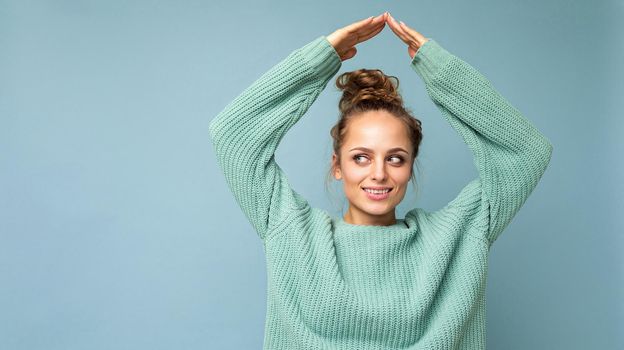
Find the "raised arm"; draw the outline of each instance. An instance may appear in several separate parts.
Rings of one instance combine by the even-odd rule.
[[[418,51],[412,61],[411,66],[424,80],[428,93],[438,108],[451,125],[462,137],[474,154],[474,162],[478,170],[482,188],[482,204],[489,207],[489,223],[486,236],[491,245],[499,236],[531,194],[545,171],[550,161],[553,147],[547,138],[540,133],[538,129],[502,96],[498,93],[489,81],[472,66],[445,50],[435,40],[430,39]]]
[[[482,213],[486,214],[485,236],[491,245],[499,236],[531,194],[545,171],[550,161],[553,147],[547,138],[497,91],[489,81],[472,66],[446,50],[432,38],[422,42],[412,58],[410,66],[424,81],[428,94],[450,124],[462,137],[474,154],[474,161],[479,174],[479,179],[471,181],[449,205],[475,213]],[[402,28],[408,36],[411,29],[402,23],[398,28]]]
[[[265,239],[271,230],[287,220],[292,213],[309,207],[308,202],[292,189],[284,173],[275,160],[274,154],[285,133],[302,117],[340,67],[342,62],[355,56],[357,50],[354,46],[378,34],[385,26],[384,15],[358,21],[335,31],[327,36],[321,36],[290,54],[258,79],[231,102],[210,122],[210,133],[219,163],[225,175],[227,183],[239,205],[261,239]]]
[[[270,229],[287,218],[292,211],[303,208],[308,205],[307,201],[292,189],[280,166],[276,163],[274,154],[285,133],[302,117],[341,65],[340,57],[324,36],[320,36],[311,42],[291,53],[265,73],[231,102],[210,122],[209,129],[218,162],[225,176],[227,183],[237,202],[261,239],[264,239]]]

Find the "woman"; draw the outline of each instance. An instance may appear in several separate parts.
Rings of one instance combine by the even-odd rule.
[[[291,53],[236,97],[209,125],[218,160],[236,200],[263,242],[268,270],[268,294],[264,349],[485,349],[485,292],[488,256],[491,246],[529,196],[544,172],[551,158],[552,145],[534,126],[503,98],[478,71],[436,43],[385,13],[358,22],[316,39]],[[344,91],[340,104],[341,118],[331,132],[333,138],[332,175],[343,183],[350,207],[344,217],[333,218],[326,211],[312,207],[291,186],[275,159],[274,153],[284,135],[303,115],[339,69],[342,62],[356,55],[355,45],[378,34],[387,25],[407,45],[411,67],[423,81],[429,96],[473,152],[479,176],[467,184],[454,199],[441,209],[431,213],[419,208],[411,209],[403,219],[395,219],[395,208],[403,198],[422,136],[419,122],[404,107],[391,79],[378,70],[361,70],[342,74],[335,84]]]

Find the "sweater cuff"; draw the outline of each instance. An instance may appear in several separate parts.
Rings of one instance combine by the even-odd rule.
[[[410,64],[411,68],[423,79],[425,83],[433,79],[438,72],[453,58],[453,55],[446,50],[433,39],[429,38],[417,51]]]
[[[342,63],[339,55],[331,44],[324,35],[318,37],[311,42],[305,45],[299,49],[299,53],[303,59],[305,59],[311,66],[319,77],[329,77],[334,75],[339,69]]]

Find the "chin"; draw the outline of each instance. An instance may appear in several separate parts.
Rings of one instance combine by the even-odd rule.
[[[395,209],[395,205],[392,203],[376,203],[378,204],[365,202],[359,207],[363,209],[362,210],[371,215],[380,216],[388,213]]]

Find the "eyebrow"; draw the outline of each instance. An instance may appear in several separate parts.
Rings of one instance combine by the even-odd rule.
[[[365,147],[355,147],[348,151],[359,150],[365,151],[370,153],[374,153],[373,150],[370,149]],[[389,149],[388,152],[389,153],[397,151],[401,151],[407,153],[408,153],[406,150],[400,147],[394,147],[396,148]]]

